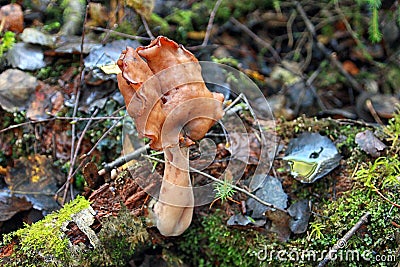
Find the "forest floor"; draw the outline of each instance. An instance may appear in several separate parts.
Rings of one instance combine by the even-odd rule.
[[[11,4],[1,2],[0,89],[0,263],[5,266],[323,266],[398,266],[400,255],[400,161],[399,157],[400,143],[400,7],[398,1],[226,1],[222,0],[186,1],[65,1],[21,1]],[[190,175],[195,194],[195,206],[190,227],[180,236],[164,237],[155,227],[152,210],[159,193],[165,162],[164,153],[149,148],[149,139],[140,137],[119,90],[116,75],[120,70],[116,64],[123,50],[149,45],[157,36],[164,36],[183,46],[200,61],[204,80],[209,90],[224,95],[224,116],[210,129],[203,139],[196,141],[189,149]]]

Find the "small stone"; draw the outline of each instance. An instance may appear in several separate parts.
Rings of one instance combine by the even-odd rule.
[[[0,104],[3,109],[9,112],[21,111],[26,109],[28,104],[28,100],[35,91],[35,89],[38,83],[37,79],[33,76],[20,70],[16,69],[9,69],[0,74]]]
[[[16,43],[7,53],[7,59],[9,63],[12,67],[17,68],[24,70],[34,70],[42,68],[46,66],[46,64],[44,61],[44,56],[43,52],[40,47],[35,46],[30,44],[22,43]]]

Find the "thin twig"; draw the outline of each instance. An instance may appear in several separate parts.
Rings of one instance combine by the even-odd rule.
[[[88,15],[89,7],[89,2],[86,6],[85,15],[83,24],[82,29],[82,33],[80,49],[80,83],[78,87],[77,85],[75,96],[75,102],[72,116],[75,117],[77,113],[79,103],[80,95],[80,90],[84,83],[84,78],[83,49],[85,37],[85,32],[84,27],[86,24]],[[70,182],[71,178],[70,175],[72,174],[74,167],[75,162],[74,161],[73,162],[75,153],[79,148],[80,147],[75,147],[75,141],[76,129],[75,124],[72,124],[71,131],[71,144],[70,163],[69,176],[68,174],[67,180],[65,186],[64,193],[61,205],[64,205],[66,199],[66,195],[69,189]],[[72,192],[71,191],[71,196],[73,196]]]
[[[366,99],[365,104],[372,116],[377,123],[381,125],[385,125],[384,124],[377,113],[374,108],[371,100],[370,99]]]
[[[146,31],[149,36],[151,40],[155,39],[155,38],[150,29],[147,22],[145,17],[141,14],[140,15],[141,19]]]
[[[210,16],[207,27],[205,35],[203,42],[201,46],[206,46],[209,40],[209,39],[213,25],[214,19],[217,11],[222,1],[223,0],[217,0],[213,9],[210,15]]]
[[[386,201],[390,203],[392,205],[398,208],[400,208],[400,204],[398,204],[392,201],[386,197],[377,189],[373,190],[381,197]]]
[[[331,62],[347,80],[353,88],[359,92],[362,92],[363,90],[362,86],[344,69],[342,63],[337,60],[336,55],[335,53],[331,53],[317,38],[316,31],[314,26],[308,17],[300,3],[297,1],[295,1],[296,8],[299,13],[304,21],[308,30],[311,34],[317,45],[317,46],[320,50]]]
[[[120,119],[124,117],[122,116],[108,116],[110,117],[104,116],[92,118],[90,117],[86,118],[82,117],[63,117],[53,116],[55,117],[39,120],[29,121],[9,126],[9,127],[0,130],[0,133],[2,133],[10,130],[28,125],[54,121],[57,120],[70,120],[73,122],[70,122],[71,124],[80,121],[92,120],[95,121],[100,121],[108,119],[114,120],[112,119]]]
[[[294,43],[293,32],[293,28],[292,30],[293,23],[297,15],[297,13],[294,9],[291,14],[287,23],[288,42],[288,44],[287,44],[289,48],[292,48]]]
[[[115,122],[114,123],[99,139],[96,143],[91,149],[89,152],[81,156],[80,159],[84,158],[91,155],[91,154],[96,148],[103,139],[110,133],[122,118],[120,119],[119,119]]]
[[[82,164],[80,164],[74,171],[74,168],[80,147],[87,130],[88,130],[91,124],[92,120],[89,120],[86,124],[84,129],[83,129],[74,150],[73,156],[70,162],[70,167],[65,186],[64,195],[63,194],[62,204],[64,204],[66,199],[66,195],[69,188],[69,185],[72,178],[79,169],[80,168]],[[97,116],[96,115],[99,109],[96,109],[93,113],[91,117]],[[73,195],[70,197],[73,198]],[[71,193],[72,194],[72,190]]]
[[[267,48],[271,53],[274,59],[278,62],[282,61],[279,55],[275,49],[273,48],[271,44],[262,39],[258,36],[245,25],[241,23],[237,20],[231,16],[230,21],[234,24],[251,37],[258,43],[263,46]]]
[[[255,195],[242,188],[232,184],[230,186],[235,190],[245,194],[250,197],[262,204],[270,208],[278,210],[285,213],[289,213],[286,210],[276,206],[270,203],[266,202]],[[201,171],[196,169],[192,167],[188,167],[190,171],[195,172],[208,178],[220,184],[224,183],[225,182],[221,180]],[[165,161],[148,155],[142,155],[147,158],[161,163],[165,163]]]
[[[119,36],[126,38],[137,40],[151,40],[151,38],[147,37],[137,36],[128,34],[115,31],[115,30],[98,27],[93,26],[89,26],[85,28],[87,28],[93,30],[100,31],[113,34]]]
[[[368,213],[367,211],[359,220],[342,238],[337,241],[335,245],[331,248],[323,260],[319,263],[318,267],[322,267],[326,265],[331,259],[333,259],[338,250],[342,248],[346,248],[348,240],[351,238],[362,225],[368,222],[368,218],[370,215],[369,211]]]

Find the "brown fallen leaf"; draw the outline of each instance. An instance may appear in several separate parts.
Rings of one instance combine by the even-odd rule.
[[[2,194],[1,196],[0,194],[0,222],[2,222],[6,221],[10,219],[16,214],[19,212],[28,210],[32,208],[32,204],[24,198],[20,198],[15,196],[6,196]]]
[[[30,104],[27,111],[27,117],[32,120],[39,120],[48,118],[50,114],[55,115],[63,106],[63,102],[64,98],[61,92],[57,88],[44,83],[38,80],[38,85],[33,96],[32,102]]]

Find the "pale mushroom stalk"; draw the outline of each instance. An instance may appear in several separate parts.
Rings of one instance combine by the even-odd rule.
[[[190,180],[188,154],[189,150],[188,147],[180,147],[178,144],[171,147],[164,149],[165,163],[164,173],[158,202],[154,205],[154,212],[156,216],[156,225],[162,235],[169,236],[176,236],[182,234],[190,225],[192,218],[194,203],[193,193]]]

